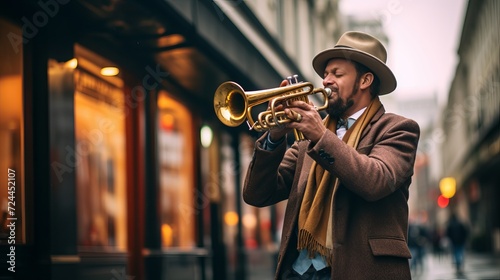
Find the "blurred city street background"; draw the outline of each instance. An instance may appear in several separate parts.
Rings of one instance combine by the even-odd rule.
[[[322,80],[314,71],[310,62],[318,52],[334,46],[342,33],[351,30],[367,32],[379,38],[388,50],[388,62],[398,81],[397,90],[380,98],[387,112],[393,112],[418,121],[421,133],[409,197],[409,244],[413,257],[410,261],[414,279],[500,279],[500,30],[500,1],[496,0],[58,0],[0,1],[0,184],[6,186],[0,190],[0,279],[205,280],[273,279],[286,202],[259,209],[243,203],[241,189],[259,132],[249,129],[245,123],[235,127],[225,126],[214,112],[214,93],[221,83],[234,80],[247,92],[277,87],[285,77],[295,74],[321,88]],[[463,239],[464,261],[459,273],[454,263],[451,241]],[[460,234],[448,229],[452,217],[457,217],[465,230]],[[251,110],[255,115],[267,108],[262,103]],[[311,102],[320,102],[312,95]]]

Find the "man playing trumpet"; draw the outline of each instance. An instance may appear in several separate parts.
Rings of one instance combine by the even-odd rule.
[[[323,119],[311,103],[294,100],[283,109],[289,119],[295,120],[270,130],[257,140],[253,159],[249,166],[243,192],[244,201],[252,206],[263,207],[288,199],[284,221],[275,279],[411,279],[408,260],[411,256],[407,244],[408,212],[407,202],[419,136],[419,128],[416,122],[394,114],[386,113],[378,95],[391,93],[396,87],[396,79],[386,64],[386,50],[379,40],[367,34],[359,32],[346,32],[335,46],[316,55],[311,63],[317,74],[323,77],[323,86],[333,91],[328,100],[327,117]],[[300,141],[287,148],[286,134],[294,129],[300,131],[307,141]]]

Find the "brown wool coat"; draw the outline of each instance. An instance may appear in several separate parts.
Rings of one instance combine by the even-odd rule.
[[[419,135],[419,125],[412,120],[388,113],[381,107],[364,131],[356,150],[346,145],[332,131],[327,131],[315,146],[306,141],[302,141],[287,150],[284,142],[272,152],[261,149],[266,135],[257,140],[254,156],[249,166],[243,192],[244,202],[257,207],[264,207],[288,199],[284,221],[275,279],[280,279],[281,275],[290,267],[298,255],[296,227],[298,215],[308,176],[313,160],[335,175],[342,181],[336,193],[333,208],[334,251],[333,256],[332,279],[352,280],[397,279],[411,279],[408,260],[411,256],[407,244],[408,210],[408,190],[411,180]]]

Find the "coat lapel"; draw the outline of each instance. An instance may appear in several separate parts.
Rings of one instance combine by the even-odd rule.
[[[367,126],[363,131],[361,135],[360,141],[365,137],[370,130],[372,125],[381,118],[384,113],[385,113],[385,109],[383,105],[382,105],[372,118],[370,122]]]

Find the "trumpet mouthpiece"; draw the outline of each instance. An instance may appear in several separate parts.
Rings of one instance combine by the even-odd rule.
[[[329,88],[325,88],[325,91],[328,97],[331,97],[332,93],[332,90]]]

